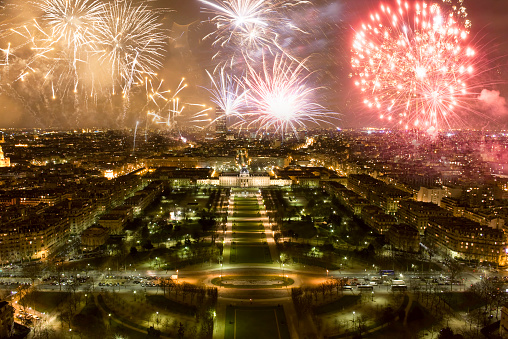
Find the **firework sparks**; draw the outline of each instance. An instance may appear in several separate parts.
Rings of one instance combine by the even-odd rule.
[[[309,4],[309,1],[299,0],[290,1],[286,0],[267,1],[263,0],[230,0],[226,1],[208,0],[199,0],[206,7],[205,11],[213,15],[210,21],[215,25],[216,30],[204,37],[205,40],[210,37],[214,38],[213,44],[222,48],[228,47],[233,48],[231,61],[236,57],[238,49],[245,56],[249,57],[254,54],[258,53],[262,50],[266,49],[274,54],[279,51],[290,56],[282,47],[280,41],[280,37],[285,35],[284,32],[289,31],[297,31],[304,33],[302,30],[289,20],[288,12],[291,8],[304,4]],[[219,51],[214,58],[221,53]]]
[[[198,107],[197,112],[193,113],[190,119],[187,123],[198,123],[209,120],[207,112],[212,109],[201,104],[189,103],[182,103],[179,94],[189,86],[185,82],[185,78],[181,79],[174,92],[167,90],[162,90],[164,81],[163,79],[156,85],[156,81],[147,78],[145,86],[146,94],[146,104],[143,110],[147,115],[147,124],[149,119],[153,124],[163,125],[169,129],[173,129],[177,127],[180,119],[183,119],[183,113],[187,106]]]
[[[146,83],[147,103],[144,110],[147,110],[147,117],[150,117],[152,122],[156,124],[163,124],[172,129],[176,124],[176,118],[180,116],[185,108],[185,106],[181,105],[178,94],[187,87],[187,85],[184,78],[182,78],[174,93],[169,90],[161,90],[164,80],[160,81],[156,86],[153,81],[147,78]]]
[[[87,52],[81,49],[85,46],[91,46],[87,51],[93,50],[93,44],[98,40],[97,38],[95,26],[101,21],[104,14],[104,4],[96,0],[43,0],[33,3],[42,11],[41,20],[45,26],[50,27],[52,42],[56,43],[60,42],[74,54],[76,60],[78,52]]]
[[[310,74],[305,67],[305,61],[295,62],[284,55],[274,57],[273,65],[269,65],[264,58],[262,72],[258,72],[248,63],[248,73],[244,80],[248,88],[247,99],[251,110],[245,114],[250,125],[257,125],[259,129],[274,130],[278,133],[296,132],[298,128],[305,128],[308,123],[321,123],[326,113],[324,107],[314,101],[319,88],[308,85]]]
[[[207,73],[211,81],[211,86],[208,90],[211,95],[212,102],[223,111],[225,116],[230,117],[234,116],[243,120],[242,114],[245,109],[246,101],[246,92],[235,78],[229,74],[227,72],[223,66],[218,72],[218,75],[215,77],[207,71]]]
[[[162,66],[161,60],[164,47],[168,38],[167,34],[162,28],[162,24],[159,19],[159,15],[145,4],[135,5],[130,1],[115,0],[108,4],[103,18],[99,23],[99,36],[100,59],[102,63],[107,64],[113,83],[119,84],[123,92],[128,92],[135,82],[141,82],[146,75],[152,76],[156,75],[156,70]]]
[[[367,106],[380,112],[380,118],[396,123],[405,128],[419,128],[434,130],[449,126],[459,118],[455,111],[468,108],[466,102],[471,95],[467,82],[475,75],[473,66],[475,51],[465,45],[468,35],[467,29],[455,20],[455,16],[443,12],[438,4],[429,5],[424,2],[410,3],[398,1],[399,6],[394,10],[381,4],[381,13],[371,14],[369,23],[363,24],[357,32],[353,45],[353,53],[352,64],[354,71],[355,84],[365,96],[364,102]]]

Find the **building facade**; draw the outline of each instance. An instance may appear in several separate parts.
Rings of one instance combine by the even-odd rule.
[[[4,301],[0,301],[0,338],[8,338],[13,335],[14,327],[14,307],[10,306],[8,302]]]
[[[504,231],[499,229],[493,229],[487,226],[484,226],[465,218],[450,217],[446,218],[430,218],[425,233],[426,240],[432,246],[453,257],[468,260],[475,260],[481,262],[485,261],[497,264],[502,266],[506,264],[507,251],[506,238]]]

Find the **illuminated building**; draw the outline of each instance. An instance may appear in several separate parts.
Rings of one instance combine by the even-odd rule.
[[[85,230],[81,235],[81,243],[84,251],[92,251],[96,248],[105,244],[109,237],[109,232],[106,228],[99,226],[92,226]]]
[[[1,146],[0,147],[0,167],[10,167],[10,158],[7,158],[5,157]]]
[[[8,338],[12,336],[14,329],[14,308],[6,301],[0,301],[0,338]]]
[[[506,246],[506,238],[503,230],[490,228],[465,218],[450,217],[446,218],[437,218],[430,218],[425,233],[428,242],[442,251],[447,253],[454,258],[459,258],[467,260],[477,260],[480,262],[486,261],[502,265],[506,264],[507,247]]]
[[[227,127],[227,118],[224,111],[220,108],[218,107],[216,108],[215,119],[215,131],[218,137],[219,136],[224,136],[226,135],[228,130]]]

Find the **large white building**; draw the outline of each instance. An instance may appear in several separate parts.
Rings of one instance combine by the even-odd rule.
[[[267,173],[249,173],[248,168],[243,168],[240,173],[235,172],[229,173],[222,173],[219,177],[219,186],[228,187],[267,187],[273,185],[282,186],[291,185],[292,182],[291,179],[271,179]]]

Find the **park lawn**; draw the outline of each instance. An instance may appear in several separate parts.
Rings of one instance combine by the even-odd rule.
[[[68,292],[50,292],[34,291],[30,297],[33,301],[34,308],[38,311],[48,313],[54,310],[63,302],[69,297],[70,293]]]
[[[245,204],[243,203],[241,204],[235,203],[234,207],[235,211],[246,212],[251,212],[258,211],[259,209],[259,205],[256,201],[256,203]]]
[[[93,335],[98,335],[106,331],[101,311],[93,302],[90,302],[81,310],[79,314],[75,315],[72,322],[74,330],[75,329],[81,334],[86,336],[84,337],[90,337]]]
[[[325,304],[314,307],[315,314],[319,315],[334,312],[338,312],[353,306],[357,304],[361,297],[360,295],[344,295],[339,299],[330,303]]]
[[[247,206],[255,205],[258,206],[259,204],[257,199],[253,198],[240,198],[236,197],[234,201],[235,206],[236,205]]]
[[[284,229],[291,230],[301,238],[309,239],[312,238],[317,235],[317,231],[313,224],[301,221],[294,221],[294,220],[284,225]]]
[[[256,220],[248,220],[243,219],[239,220],[234,220],[233,223],[233,227],[238,226],[248,227],[251,226],[258,226],[262,225],[262,221]]]
[[[226,310],[226,318],[225,339],[256,339],[260,338],[267,339],[290,339],[289,331],[283,308],[279,307],[247,308],[236,307],[228,306]]]
[[[265,233],[255,232],[236,232],[235,230],[235,234],[232,235],[234,243],[235,242],[251,242],[256,243],[266,241],[266,235]]]
[[[264,229],[264,227],[258,223],[250,223],[246,225],[245,225],[242,223],[237,223],[237,226],[234,226],[232,227],[233,231],[240,232],[252,232],[263,231]]]
[[[241,213],[235,212],[233,215],[234,218],[258,218],[261,216],[260,213],[256,212],[254,213],[250,212],[252,213],[239,212]],[[235,221],[235,222],[239,222],[238,221],[237,219],[233,221]]]
[[[485,302],[478,297],[478,296],[473,293],[469,292],[445,292],[440,294],[441,297],[454,311],[459,312],[470,311],[485,305]]]
[[[269,248],[261,243],[258,245],[237,245],[235,250],[236,258],[236,263],[264,263],[271,262],[271,257],[269,252]]]
[[[222,279],[226,282],[233,280],[269,280],[275,283],[271,285],[262,284],[258,285],[253,284],[249,285],[237,285],[229,283],[229,284],[220,282],[222,277],[218,277],[211,280],[211,284],[218,286],[224,286],[228,288],[237,288],[242,289],[246,288],[250,289],[261,288],[259,289],[274,288],[282,288],[285,286],[289,286],[294,284],[294,280],[290,278],[286,278],[283,285],[274,282],[282,280],[280,276],[236,276],[230,277],[225,275]]]
[[[168,298],[162,295],[147,295],[146,298],[147,302],[157,307],[168,311],[172,313],[176,313],[189,316],[195,316],[196,312],[196,307],[192,305],[189,305],[178,302]]]

